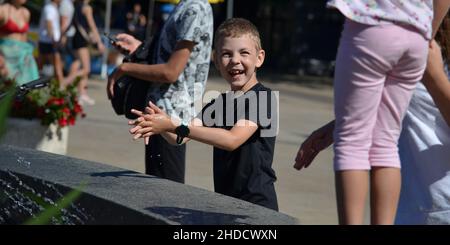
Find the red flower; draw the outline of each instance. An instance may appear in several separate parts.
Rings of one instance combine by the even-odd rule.
[[[46,106],[57,105],[57,98],[53,97],[51,98],[47,101]]]
[[[48,87],[32,91],[21,101],[15,101],[12,105],[11,115],[14,117],[31,118],[40,118],[43,125],[49,125],[53,123],[57,123],[59,127],[63,127],[75,124],[78,116],[86,117],[85,113],[83,113],[83,109],[77,100],[78,95],[77,94],[76,84],[71,84],[65,89],[61,90],[59,84],[56,80],[52,80]],[[6,83],[0,83],[0,90],[3,91],[9,88],[4,85]]]
[[[67,119],[63,118],[59,119],[58,122],[59,126],[63,127],[66,126],[67,126],[68,122],[67,123]]]
[[[75,125],[75,118],[74,117],[70,117],[68,120],[70,121],[68,121],[69,125]]]
[[[70,115],[71,113],[70,109],[67,107],[66,107],[62,109],[62,112],[66,115]]]
[[[83,110],[81,106],[82,105],[80,105],[77,103],[75,103],[74,110],[75,114],[76,112],[77,114],[82,112]]]
[[[49,106],[54,105],[59,106],[64,104],[64,100],[63,98],[59,98],[53,97],[49,99],[46,105]]]

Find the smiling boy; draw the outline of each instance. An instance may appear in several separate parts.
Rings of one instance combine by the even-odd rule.
[[[146,108],[147,115],[135,110],[132,111],[140,117],[129,124],[135,126],[129,130],[135,139],[148,137],[155,134],[161,134],[170,144],[182,144],[192,139],[214,146],[214,186],[216,192],[251,202],[278,211],[277,199],[274,184],[276,177],[272,165],[276,134],[278,133],[278,111],[277,94],[260,84],[256,77],[256,71],[264,62],[265,52],[261,47],[260,36],[255,26],[247,20],[239,18],[233,18],[226,21],[219,26],[215,36],[216,52],[214,60],[216,65],[222,76],[230,85],[232,91],[221,95],[205,106],[200,114],[187,125],[181,125],[173,120],[164,112],[153,104]]]

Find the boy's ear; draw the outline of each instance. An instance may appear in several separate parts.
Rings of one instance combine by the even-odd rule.
[[[258,52],[257,57],[256,68],[257,68],[261,67],[264,62],[265,58],[265,51],[262,49],[261,48]]]

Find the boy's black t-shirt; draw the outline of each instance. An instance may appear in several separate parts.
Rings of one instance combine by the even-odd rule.
[[[269,132],[267,137],[261,137],[262,130],[266,130],[265,132],[278,126],[278,106],[276,98],[272,91],[258,83],[241,96],[233,96],[232,92],[222,94],[203,108],[202,113],[196,116],[202,120],[204,126],[208,127],[221,128],[229,130],[234,126],[239,119],[245,119],[253,122],[258,125],[257,131],[244,143],[238,148],[231,152],[214,147],[214,162],[213,166],[215,191],[222,194],[234,197],[254,203],[274,210],[278,210],[277,199],[274,186],[276,180],[276,176],[272,166],[276,135],[277,132]],[[231,115],[235,115],[233,119]]]

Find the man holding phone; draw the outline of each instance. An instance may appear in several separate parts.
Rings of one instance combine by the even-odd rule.
[[[213,36],[213,15],[211,7],[207,0],[181,0],[162,28],[155,49],[152,53],[153,65],[130,63],[123,63],[114,71],[108,79],[107,94],[110,99],[114,96],[113,85],[120,77],[125,75],[151,82],[148,94],[149,99],[169,115],[187,124],[196,114],[193,102],[200,100],[204,91],[209,68]],[[175,146],[169,145],[160,135],[150,136],[149,142],[146,146],[146,164],[145,173],[184,183],[185,171],[185,145]],[[111,40],[116,47],[123,52],[133,53],[141,44],[139,40],[127,34],[118,34],[115,40]]]

